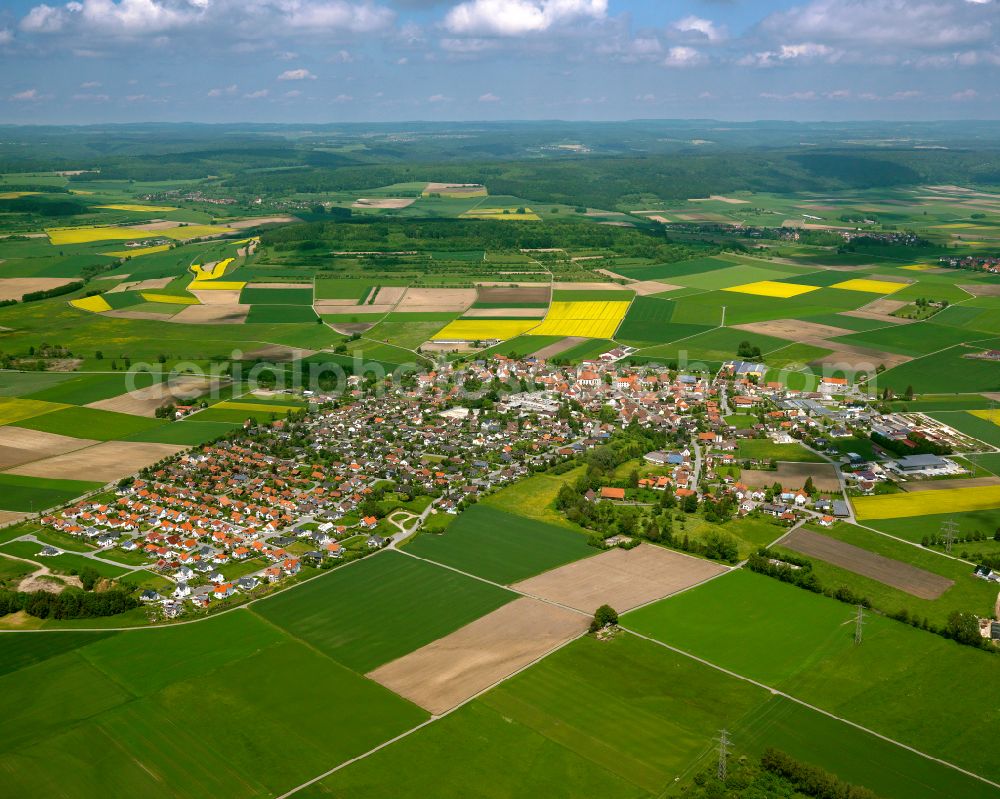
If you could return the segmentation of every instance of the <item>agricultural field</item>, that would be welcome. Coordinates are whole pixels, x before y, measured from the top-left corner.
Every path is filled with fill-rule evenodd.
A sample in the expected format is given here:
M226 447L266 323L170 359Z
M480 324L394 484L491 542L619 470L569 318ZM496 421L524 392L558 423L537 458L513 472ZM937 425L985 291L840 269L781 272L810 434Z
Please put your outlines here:
M854 607L766 577L740 570L693 590L625 615L623 625L766 684L902 742L995 780L1000 772L1000 760L983 737L996 721L996 709L983 706L976 681L987 680L995 668L994 655L964 647L901 623L872 614L867 619L864 644L854 645ZM947 693L922 692L915 699L921 724L915 724L912 705L897 700L915 684L932 685L958 672L969 680L961 685L950 682Z
M464 512L441 534L423 533L405 546L408 553L456 568L499 583L509 584L575 560L595 555L597 551L588 545L585 535L515 515L484 505L476 505Z
M561 301L554 299L544 320L532 330L532 335L545 336L577 336L591 338L607 339L613 337L629 306L630 302L614 301Z
M931 513L946 514L989 510L1000 507L1000 486L990 485L885 495L856 497L852 499L857 517L860 521L880 520L919 516L924 516Z

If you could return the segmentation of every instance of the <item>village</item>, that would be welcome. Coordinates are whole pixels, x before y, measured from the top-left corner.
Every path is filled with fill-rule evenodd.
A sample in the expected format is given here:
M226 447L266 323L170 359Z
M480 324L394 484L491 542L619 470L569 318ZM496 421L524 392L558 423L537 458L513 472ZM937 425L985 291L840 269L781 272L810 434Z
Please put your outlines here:
M248 421L241 435L190 450L119 484L114 496L84 500L42 519L43 525L93 544L91 555L144 566L169 580L170 590L146 590L141 598L168 618L279 588L329 567L398 544L439 515L455 515L479 498L532 474L578 458L632 426L665 434L669 446L644 453L633 480L612 481L583 493L586 502L648 508L664 493L686 510L723 505L739 518L753 514L790 527L811 520L824 527L854 517L845 497L886 492L909 480L963 475L964 467L942 455L925 453L920 445L932 443L942 452L978 443L920 414L878 413L840 378L822 377L815 392L793 391L780 383L764 381L765 367L755 362L729 361L715 375L626 365L627 351L615 350L573 368L534 358L514 359L498 356L456 368L446 362L387 392L364 391L356 378L345 396L310 395L311 410L301 417L257 426ZM612 528L595 530L605 546L631 543ZM922 451L899 455L890 449L891 442ZM61 554L50 545L41 556Z

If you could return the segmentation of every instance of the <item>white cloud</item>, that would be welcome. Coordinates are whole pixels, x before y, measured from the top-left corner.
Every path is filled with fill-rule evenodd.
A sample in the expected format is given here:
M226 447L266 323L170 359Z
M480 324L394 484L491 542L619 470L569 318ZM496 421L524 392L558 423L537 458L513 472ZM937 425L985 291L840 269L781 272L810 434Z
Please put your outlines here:
M697 50L693 48L685 46L677 46L671 48L662 62L663 65L669 67L690 67L698 65L705 61L705 57Z
M14 37L12 31L6 28L2 28L4 29L0 29L0 46L8 45L12 42Z
M978 98L979 94L975 89L966 89L964 90L955 92L951 96L952 101L969 101Z
M303 68L299 68L299 69L287 70L283 72L278 76L277 80L284 81L317 80L316 76L307 69Z
M106 94L82 93L77 93L72 96L72 100L79 102L97 102L101 103L110 101L110 96Z
M501 98L493 93L491 92L487 92L479 96L478 101L482 103L492 103L499 102Z
M32 102L41 99L41 97L37 89L32 88L11 95L9 99L18 102Z
M212 88L206 95L211 98L216 98L224 96L234 96L238 91L238 84L232 84L223 88Z
M269 90L265 89L261 89L244 94L244 98L249 99L261 99L265 98L269 96Z
M675 31L685 34L694 34L713 42L724 38L723 32L710 20L691 15L675 22L672 27Z
M738 61L739 65L746 66L769 67L796 61L821 60L828 62L835 62L843 56L843 52L823 44L812 42L804 42L796 44L782 44L775 50L768 50L746 55Z
M193 2L168 2L162 0L75 0L60 7L54 7L43 4L32 8L21 22L21 27L28 32L54 33L76 24L107 34L119 34L132 35L161 32L195 23L203 14L207 7Z
M147 99L147 95L143 94L133 94L125 97L126 101L131 103L135 102L139 102L143 101Z
M807 91L801 91L784 94L769 92L764 92L760 94L760 98L781 101L814 101L820 97L815 91L809 90Z
M451 34L478 36L520 36L547 31L553 27L581 21L600 20L606 16L608 1L604 0L468 0L452 8L445 16L442 24Z
M302 91L295 89L297 90L291 90L284 93L283 97L290 99L294 99L303 95Z
M340 103L349 102L354 100L353 96L346 94L339 94L334 98L334 102Z
M301 29L324 30L338 29L355 33L365 33L384 30L390 27L394 21L396 15L389 9L369 2L361 3L352 3L345 0L276 0L275 6L285 12L288 24L293 28Z
M428 102L434 104L449 102L453 99L443 94L435 94L428 97Z
M99 88L103 85L98 81L88 81L80 84L80 89L94 89Z

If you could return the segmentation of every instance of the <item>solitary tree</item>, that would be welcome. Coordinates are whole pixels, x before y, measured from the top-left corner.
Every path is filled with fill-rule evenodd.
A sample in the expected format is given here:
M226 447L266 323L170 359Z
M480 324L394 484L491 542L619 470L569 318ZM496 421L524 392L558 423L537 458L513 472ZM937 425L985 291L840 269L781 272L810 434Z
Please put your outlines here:
M618 624L618 613L609 605L606 604L599 607L596 611L590 626L590 631L595 632L607 626Z

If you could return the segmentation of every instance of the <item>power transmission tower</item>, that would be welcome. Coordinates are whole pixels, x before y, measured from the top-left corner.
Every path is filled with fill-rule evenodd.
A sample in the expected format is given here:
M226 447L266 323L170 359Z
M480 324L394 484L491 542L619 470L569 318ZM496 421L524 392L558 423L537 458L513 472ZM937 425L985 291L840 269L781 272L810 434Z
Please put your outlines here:
M862 605L858 605L856 619L855 628L854 645L861 645L863 637L864 617L864 609Z
M719 780L724 782L727 778L727 767L731 741L728 736L728 731L722 728L718 741L718 755L717 776Z
M951 554L953 544L959 530L959 525L957 521L953 519L949 519L942 522L941 527L941 537L944 542L946 553Z

